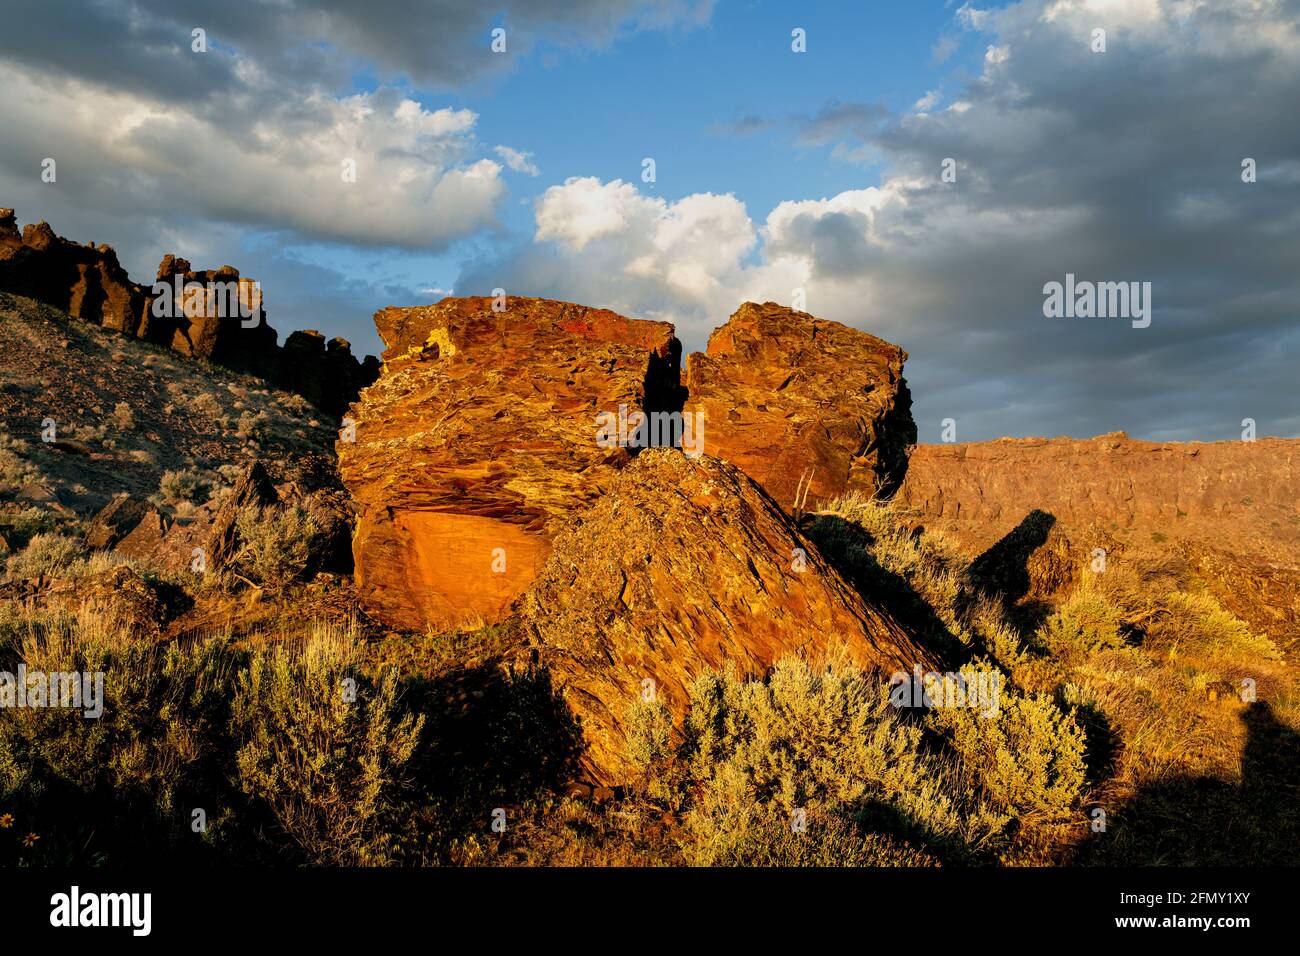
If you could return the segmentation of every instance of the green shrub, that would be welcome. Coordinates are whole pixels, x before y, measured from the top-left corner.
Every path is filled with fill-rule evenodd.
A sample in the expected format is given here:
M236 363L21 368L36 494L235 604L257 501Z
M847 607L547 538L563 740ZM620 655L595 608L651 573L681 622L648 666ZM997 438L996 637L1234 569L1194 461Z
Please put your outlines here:
M124 431L129 431L135 427L135 420L133 412L130 405L126 402L120 402L115 404L113 415L114 422L119 430Z
M1037 815L1055 819L1067 815L1080 793L1085 780L1084 734L1071 715L1064 713L1048 697L1022 695L1003 689L996 714L986 715L984 711L957 707L931 709L926 720L944 735L961 760L968 786L980 789L996 806L1017 816Z
M43 533L33 536L23 551L9 558L6 565L7 572L15 578L30 580L43 576L54 577L66 575L86 553L75 540L52 533Z
M239 436L260 443L265 441L272 437L273 431L271 417L265 412L254 413L246 411L240 415L236 425L236 431Z
M92 801L111 802L135 798L163 817L177 809L176 795L195 779L192 773L215 729L208 719L215 703L228 694L223 663L224 644L218 641L163 648L138 638L112 605L91 603L73 612L29 617L21 637L21 656L29 672L103 674L103 711L98 719L87 719L81 710L64 708L14 709L0 723L0 753L8 754L0 776L0 797L26 790L29 799L50 785L75 789Z
M1205 591L1175 592L1168 595L1164 603L1166 615L1153 631L1163 640L1176 641L1188 649L1210 655L1224 657L1239 657L1243 655L1252 655L1280 661L1281 655L1277 648L1267 636L1254 634L1249 625L1224 608L1211 594Z
M939 864L935 857L905 841L884 833L867 831L846 816L818 811L809 812L797 821L802 829L796 829L794 816L783 818L771 809L754 807L743 813L741 819L714 836L690 847L686 857L692 864L711 866L844 867L932 867Z
M235 565L256 583L282 588L302 576L312 558L319 536L316 524L305 510L299 507L270 506L265 508L250 506L240 511L236 519L239 548L235 556Z
M0 813L11 812L42 839L23 859L70 863L101 862L105 847L113 860L177 859L176 854L224 854L227 860L249 862L373 863L386 860L387 833L396 832L391 805L404 784L399 773L413 751L423 720L398 713L394 674L371 681L357 674L355 702L344 699L344 678L351 678L360 638L356 628L317 627L307 642L247 652L237 649L227 636L162 646L138 637L113 605L89 604L72 613L0 614L0 669L12 670L16 658L33 671L103 673L104 708L98 720L69 708L23 708L7 711L0 723ZM207 813L207 829L197 833L190 827L196 807Z
M679 759L685 764L692 801L687 820L694 837L692 853L697 862L714 863L755 853L750 845L754 829L787 827L796 810L810 819L850 819L865 832L878 831L903 839L917 839L961 853L977 850L1001 831L1006 819L968 802L956 790L953 764L924 752L921 729L904 722L889 702L888 689L879 679L842 660L818 669L795 657L780 660L766 680L743 681L733 672L705 672L692 684Z
M40 472L27 458L30 443L11 437L6 426L0 422L0 488L6 487L16 489L36 480L40 477Z
M36 507L28 507L16 513L4 516L4 522L20 536L27 538L39 533L52 530L55 525L54 517L48 512Z
M222 418L225 412L222 403L210 392L200 392L189 399L189 406L203 418L218 421Z
M388 670L373 683L356 671L356 631L319 628L301 649L278 646L256 657L241 676L232 708L232 727L239 745L237 760L240 785L246 793L267 802L280 825L312 862L326 864L376 864L389 860L392 804L404 785L401 773L415 750L425 718L402 714L398 705L396 671Z
M627 738L626 752L637 773L637 785L652 798L675 806L679 805L680 790L674 777L674 756L672 744L673 726L670 711L657 697L650 701L638 696L628 708L626 716Z
M1089 590L1080 590L1074 594L1051 615L1039 630L1038 637L1052 652L1061 655L1084 654L1099 650L1120 647L1125 643L1120 630L1120 613L1099 593Z
M159 486L160 494L164 503L173 505L183 502L200 504L207 500L211 490L211 481L200 472L191 469L183 471L168 470L163 473Z

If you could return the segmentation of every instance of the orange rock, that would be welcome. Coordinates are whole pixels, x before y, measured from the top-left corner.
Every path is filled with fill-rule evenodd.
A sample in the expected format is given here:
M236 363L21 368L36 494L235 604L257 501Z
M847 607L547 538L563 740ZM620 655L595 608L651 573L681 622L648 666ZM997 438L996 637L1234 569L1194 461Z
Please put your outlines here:
M498 313L489 298L447 299L428 307L384 309L374 319L387 348L381 376L354 407L355 439L338 442L342 478L360 509L353 545L358 592L376 616L394 627L443 629L500 620L511 601L536 576L565 520L596 499L630 457L628 449L597 445L597 414L619 408L666 408L677 399L680 347L668 323L632 320L609 311L541 299L510 297Z
M744 303L726 324L712 332L705 353L694 353L687 359L687 411L704 413L704 451L734 464L756 480L786 509L801 503L811 509L848 489L892 491L905 472L907 448L916 442L910 395L901 371L907 356L902 349L867 333L775 304Z

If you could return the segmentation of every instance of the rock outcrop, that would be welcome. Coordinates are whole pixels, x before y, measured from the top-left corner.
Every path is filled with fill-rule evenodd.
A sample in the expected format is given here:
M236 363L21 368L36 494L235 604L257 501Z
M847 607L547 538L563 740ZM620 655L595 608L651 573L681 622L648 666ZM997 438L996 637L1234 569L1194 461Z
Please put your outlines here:
M306 490L289 481L277 486L262 465L255 461L244 468L224 495L198 506L183 516L171 515L142 501L121 494L91 520L85 544L92 548L106 547L135 560L141 565L175 574L219 570L230 567L241 547L237 523L241 512L279 506L301 508L309 515L316 530L317 542L305 571L311 573L318 571L338 572L350 570L350 558L346 546L351 526L344 495L331 489ZM113 525L114 540L106 545L100 529Z
M687 411L704 413L704 446L706 453L729 461L757 480L784 508L805 504L810 508L848 490L889 492L901 481L907 465L907 448L916 442L910 394L901 373L907 352L868 333L775 304L746 303L709 337L706 353L694 353L687 358Z
M376 357L367 355L360 363L353 357L349 341L337 336L327 341L316 329L291 332L279 354L279 371L275 379L280 387L301 395L315 406L334 416L341 416L363 388L378 379L380 364Z
M48 223L29 224L19 233L13 209L0 208L0 289L41 301L71 315L134 336L138 335L146 304L144 290L131 280L119 263L115 252L108 245L78 244L58 237Z
M572 529L557 538L545 567L517 604L520 622L557 688L577 719L585 744L583 768L596 782L622 782L629 773L624 751L626 709L651 682L680 725L689 683L704 669L735 665L742 674L762 675L781 656L798 653L815 661L841 648L860 664L890 672L934 665L933 655L914 642L897 623L865 602L818 553L793 522L757 484L734 467L707 456L694 460L671 448L642 451Z
M261 377L285 389L298 392L323 411L338 416L355 399L360 389L378 377L378 362L369 356L363 364L355 359L346 340L337 338L326 344L318 332L292 333L283 349L277 346L277 333L266 323L259 286L229 265L213 270L193 270L188 261L169 254L162 259L154 286L132 282L109 245L78 244L57 236L47 223L29 224L19 233L12 208L0 208L0 290L38 300L78 318L198 358ZM159 293L158 282L168 289Z
M891 489L900 479L916 434L902 371L905 352L873 336L773 304L746 303L711 337L707 353L691 356L687 384L680 382L680 347L668 323L640 321L569 303L514 297L501 312L486 298L448 299L428 307L383 309L375 318L386 347L383 374L354 407L355 441L346 435L338 445L343 479L361 507L354 552L360 593L377 616L394 626L446 628L499 620L540 568L564 522L596 498L642 446L667 444L725 459L756 480L782 507L817 503L847 490ZM597 416L609 415L619 441L598 441ZM638 437L634 417L643 411L657 425Z
M110 503L96 513L88 524L84 539L87 547L93 550L112 550L142 522L147 515L154 511L145 499L123 492L114 496Z
M1053 560L1029 568L1033 591L1051 592L1042 579L1052 567L1060 575L1063 553L1079 571L1089 564L1094 547L1138 557L1178 554L1203 571L1204 580L1225 605L1284 645L1300 636L1300 441L1265 437L1253 442L1163 443L1135 440L1117 432L1086 440L1030 438L963 444L917 446L895 501L916 511L919 520L956 538L974 556L985 552L1022 526L1033 512L1051 516L1050 534L1042 536Z
M497 621L545 563L553 539L571 518L601 494L637 449L598 442L597 415L627 409L665 409L678 401L680 346L669 323L631 320L610 311L540 299L511 297L498 312L489 298L446 299L428 307L383 309L374 319L386 346L382 375L353 408L355 435L345 432L337 446L342 477L360 512L353 544L358 595L378 618L396 627L441 629Z

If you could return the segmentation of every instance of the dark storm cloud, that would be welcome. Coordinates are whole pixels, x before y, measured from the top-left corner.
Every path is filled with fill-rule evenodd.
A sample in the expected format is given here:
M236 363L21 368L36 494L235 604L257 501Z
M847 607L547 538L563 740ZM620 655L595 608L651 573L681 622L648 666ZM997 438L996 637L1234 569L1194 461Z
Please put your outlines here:
M623 29L698 25L708 21L713 0L510 0L482 4L471 0L290 0L278 3L243 0L111 0L79 4L32 0L13 0L5 6L5 29L0 34L0 58L121 88L173 99L209 99L241 85L232 60L221 56L188 57L193 28L205 29L214 50L238 50L264 71L292 84L346 84L351 70L372 70L383 80L406 79L423 88L452 88L511 68L540 42L568 45L601 45L614 40ZM498 25L507 30L505 54L489 55L490 33Z
M884 105L852 102L835 102L826 105L811 117L795 117L793 121L798 129L797 140L801 145L818 146L848 138L869 139L883 122L891 115Z
M904 202L875 216L869 245L851 253L848 241L825 241L810 227L808 243L814 275L841 276L854 267L870 277L888 317L883 323L914 355L909 368L919 416L929 424L954 416L970 438L1029 433L1089 434L1115 428L1164 437L1236 437L1242 417L1256 417L1262 432L1296 435L1300 348L1300 126L1289 118L1300 97L1298 5L1202 5L1185 21L1168 5L1156 20L1127 16L1145 5L1135 2L1109 19L1101 11L1043 20L1043 4L1024 4L977 22L995 44L983 75L953 97L962 106L897 118L878 132L845 131L844 143L873 146L887 161L886 180L904 184ZM1081 279L1152 282L1155 318L1149 329L1134 329L1119 319L1044 319L1041 287L1071 272ZM1106 53L1091 52L1091 28L1109 27ZM1242 183L1242 161L1249 156L1258 162L1258 183ZM939 181L944 158L957 161L957 183Z

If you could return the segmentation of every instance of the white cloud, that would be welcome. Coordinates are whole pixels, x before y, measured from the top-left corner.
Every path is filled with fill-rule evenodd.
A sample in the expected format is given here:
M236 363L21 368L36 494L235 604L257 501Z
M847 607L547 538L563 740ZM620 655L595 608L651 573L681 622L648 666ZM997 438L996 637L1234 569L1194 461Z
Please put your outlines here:
M338 98L316 91L280 102L266 90L251 90L231 99L221 112L156 101L137 93L107 89L75 80L56 80L0 62L0 83L7 91L0 105L0 128L7 130L4 163L11 178L21 183L24 169L38 170L31 157L51 156L60 163L59 190L81 195L86 204L131 204L164 216L204 217L224 222L298 234L306 238L366 244L438 248L494 223L496 206L505 193L500 163L474 156L476 114L469 110L429 109L389 89ZM356 182L344 181L344 161L355 161ZM34 188L42 186L32 172Z
M940 98L940 94L938 90L931 90L915 102L913 109L918 112L928 112L938 105Z
M618 180L572 179L551 188L537 205L534 242L503 260L477 263L457 280L460 290L499 285L673 321L693 348L743 300L789 302L793 288L805 290L808 311L882 334L913 352L909 369L923 441L936 439L926 424L957 416L965 438L1015 434L1092 434L1118 428L1170 437L1229 437L1241 406L1287 435L1296 421L1284 398L1300 338L1294 327L1294 303L1300 294L1290 249L1297 225L1299 152L1288 112L1300 96L1300 24L1294 5L1268 0L1055 3L1027 0L991 11L962 6L959 25L992 34L981 75L962 85L946 109L929 93L909 113L880 123L823 122L818 143L840 159L884 162L881 185L777 204L758 227L739 199L702 193L667 202ZM1047 324L1042 315L1041 287L1069 271L1085 277L1154 283L1153 327L1140 332L1101 323ZM1244 188L1238 176L1240 156L1260 156L1260 182ZM1110 54L1091 53L1091 29L1107 26ZM941 159L957 160L957 182L940 181ZM848 107L834 103L818 117L840 120Z
M494 152L499 156L510 170L535 177L540 175L540 170L532 161L533 152L516 150L508 146L500 145L494 148Z
M583 250L593 240L625 231L630 221L640 213L653 214L653 200L639 195L635 187L618 179L604 185L595 177L575 178L567 179L563 186L551 186L537 202L535 241L555 241L575 251Z

